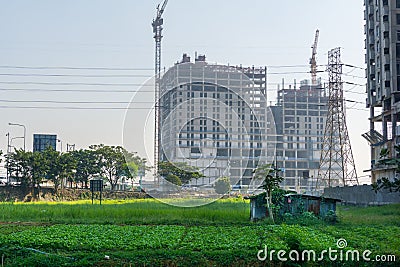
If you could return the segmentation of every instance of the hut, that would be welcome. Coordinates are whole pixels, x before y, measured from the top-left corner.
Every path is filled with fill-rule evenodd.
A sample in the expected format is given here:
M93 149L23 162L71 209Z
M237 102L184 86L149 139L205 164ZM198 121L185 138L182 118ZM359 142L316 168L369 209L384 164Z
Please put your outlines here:
M281 214L288 213L295 215L298 215L304 212L311 212L315 215L319 217L325 217L328 213L328 212L332 211L336 212L336 203L341 201L338 199L321 197L317 196L301 194L285 194L284 197L284 204L280 211Z
M293 215L299 215L305 212L312 212L318 217L325 217L331 211L336 212L336 203L341 201L339 199L320 197L311 195L297 194L292 193L284 195L283 204L279 210L279 214L282 215L286 213L289 213ZM248 197L250 200L250 219L253 221L262 219L268 216L268 211L266 207L265 193L257 195Z

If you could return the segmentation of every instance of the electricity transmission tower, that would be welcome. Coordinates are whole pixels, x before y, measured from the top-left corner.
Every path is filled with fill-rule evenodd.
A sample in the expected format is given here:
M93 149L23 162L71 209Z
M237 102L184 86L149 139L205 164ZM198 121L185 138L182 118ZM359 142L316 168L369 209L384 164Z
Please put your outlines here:
M160 132L161 127L160 126L160 105L159 101L160 95L161 71L161 45L163 25L163 20L162 15L166 7L168 0L164 0L163 4L160 8L160 3L157 7L156 17L153 19L152 24L155 42L155 115L154 138L154 181L156 182L158 175L158 163L159 157L160 137L161 133Z
M343 94L343 83L341 78L342 74L341 52L339 47L328 52L329 91L329 96L328 111L320 160L320 165L315 190L321 190L326 187L330 187L342 185L353 185L358 184L358 180L346 123L346 118Z

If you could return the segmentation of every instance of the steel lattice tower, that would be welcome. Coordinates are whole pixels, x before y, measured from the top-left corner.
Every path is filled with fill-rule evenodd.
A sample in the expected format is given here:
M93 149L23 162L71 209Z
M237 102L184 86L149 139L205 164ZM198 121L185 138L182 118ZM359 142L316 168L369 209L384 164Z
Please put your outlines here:
M343 91L341 53L340 48L335 48L328 53L329 90L329 96L328 111L320 160L320 165L316 185L316 190L320 190L326 187L350 185L358 184L358 180L347 128Z

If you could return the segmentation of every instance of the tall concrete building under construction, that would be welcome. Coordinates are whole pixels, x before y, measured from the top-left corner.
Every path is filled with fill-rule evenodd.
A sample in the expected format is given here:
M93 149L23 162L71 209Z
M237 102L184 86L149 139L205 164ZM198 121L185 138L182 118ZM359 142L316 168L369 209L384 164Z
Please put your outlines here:
M212 184L218 177L227 176L231 178L231 184L252 185L253 171L258 165L272 160L275 152L275 143L272 139L275 135L275 127L272 114L267 106L266 95L267 82L266 77L266 68L261 68L208 64L203 56L196 57L193 63L185 53L182 60L169 69L163 76L161 81L160 102L160 125L161 139L159 151L159 161L185 162L198 168L207 177L191 183L204 184Z
M372 183L382 177L389 177L391 178L396 176L396 166L391 166L379 164L380 154L383 149L387 149L389 153L386 157L396 157L395 145L399 144L400 140L400 126L398 126L398 121L400 113L400 0L365 0L365 33L366 37L365 41L366 55L365 59L367 66L366 72L367 82L367 107L370 108L370 131L362 135L367 139L371 146L371 165Z
M272 109L276 126L277 139L276 156L275 160L278 168L282 169L281 175L285 178L282 184L284 188L303 192L312 190L316 181L320 164L320 159L328 107L327 105L328 99L325 88L321 84L320 80L314 85L310 85L306 79L300 83L300 88L290 88L278 90L277 103Z

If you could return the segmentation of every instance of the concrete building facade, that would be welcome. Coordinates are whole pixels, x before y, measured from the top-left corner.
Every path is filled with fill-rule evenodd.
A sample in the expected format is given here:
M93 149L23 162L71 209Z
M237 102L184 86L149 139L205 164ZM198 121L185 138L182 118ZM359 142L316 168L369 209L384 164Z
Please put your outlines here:
M161 136L159 161L185 162L198 168L207 177L190 183L205 184L212 184L218 177L227 176L231 178L231 184L237 184L251 187L254 183L253 179L253 170L258 166L271 160L275 152L275 143L272 139L275 135L275 126L272 114L267 106L266 95L266 68L247 68L236 66L216 65L208 64L203 56L197 57L193 63L188 56L184 55L182 60L176 64L164 74L161 82L160 107Z
M309 192L313 190L317 177L320 164L321 151L324 137L324 132L328 108L328 97L325 89L319 81L317 85L309 85L307 80L301 82L300 88L296 88L282 89L278 90L277 103L272 109L276 126L277 139L276 154L276 164L278 168L283 169L281 174L284 178L282 186L287 189L294 190L298 192Z
M373 182L382 177L396 177L395 166L390 166L379 164L380 154L383 149L389 151L387 157L397 157L394 146L400 143L400 129L398 125L398 121L400 112L400 0L365 0L365 46L366 52L365 61L367 65L366 73L367 83L367 95L366 105L370 110L370 131L362 135L367 139L371 146L371 178Z

